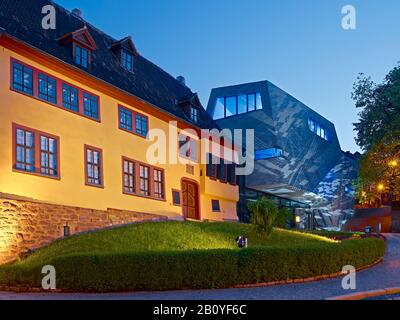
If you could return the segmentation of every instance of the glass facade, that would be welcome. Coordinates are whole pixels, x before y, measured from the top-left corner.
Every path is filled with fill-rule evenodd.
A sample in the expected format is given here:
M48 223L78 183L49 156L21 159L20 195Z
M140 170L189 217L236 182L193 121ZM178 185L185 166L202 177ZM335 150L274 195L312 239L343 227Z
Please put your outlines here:
M311 118L308 119L308 124L310 131L311 131L323 139L327 141L330 141L330 137L329 132L326 127L325 127L313 119Z
M283 155L283 150L279 148L270 148L268 149L256 150L255 153L255 160L267 159L274 158L282 157L284 154Z
M213 117L214 120L222 119L228 117L253 111L260 110L263 108L262 97L260 93L254 93L250 94L246 94L235 96L221 97L217 98L216 103L214 110Z

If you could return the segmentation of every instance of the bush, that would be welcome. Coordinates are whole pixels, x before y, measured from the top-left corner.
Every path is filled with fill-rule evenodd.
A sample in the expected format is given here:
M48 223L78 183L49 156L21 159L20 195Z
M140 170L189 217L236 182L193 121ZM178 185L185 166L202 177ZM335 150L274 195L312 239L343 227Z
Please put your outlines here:
M48 264L55 266L57 273L57 287L67 290L90 292L115 292L145 290L202 289L211 288L224 288L242 284L252 284L283 280L304 278L340 272L345 265L351 265L357 268L373 263L384 255L385 247L384 241L375 238L353 239L338 243L316 243L288 246L255 247L241 250L237 249L199 250L170 252L166 251L134 253L104 254L75 254L49 259ZM40 287L42 276L40 272L41 266L31 266L27 267L10 265L0 268L0 283L18 285L26 287Z
M285 208L280 208L278 211L274 226L280 228L285 228L289 225L287 224L291 225L293 221L293 214L289 209Z
M255 227L256 231L262 236L268 236L271 234L278 212L276 205L266 198L262 197L255 202L249 203L249 208L251 215L251 222Z

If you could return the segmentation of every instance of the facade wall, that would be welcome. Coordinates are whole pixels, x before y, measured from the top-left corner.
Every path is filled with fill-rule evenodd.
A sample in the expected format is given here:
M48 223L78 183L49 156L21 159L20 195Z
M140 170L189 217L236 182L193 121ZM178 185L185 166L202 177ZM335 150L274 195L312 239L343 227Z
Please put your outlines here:
M104 211L110 208L161 215L173 218L182 217L182 208L172 205L172 189L180 190L182 177L194 180L200 185L208 178L201 178L201 164L190 162L194 169L192 174L187 173L185 164L155 165L165 170L165 201L155 200L122 194L122 156L146 163L146 150L153 143L146 139L118 129L118 105L123 106L148 116L149 120L149 129L158 128L168 133L168 123L149 113L144 112L141 107L144 102L129 105L82 83L77 82L64 76L62 71L49 69L3 47L0 47L0 146L0 192L21 196L58 205L73 206ZM10 90L10 57L12 57L62 80L99 96L100 105L101 123L94 121L25 95ZM13 171L12 146L12 123L14 123L60 137L60 180L36 176ZM238 196L238 187L218 183L207 189L207 195L201 194L201 219L221 220L225 218L237 219L235 207ZM104 189L85 185L84 144L102 149L103 155ZM211 204L209 200L216 197L220 198L223 212L217 215L209 211ZM177 141L176 132L171 141ZM166 142L167 151L169 146L169 138Z
M108 210L99 210L48 204L44 203L11 199L7 199L0 197L0 264L10 262L17 259L28 250L39 248L49 244L55 240L64 237L64 226L69 226L71 234L79 233L142 221L155 221L166 220L166 217L151 215L132 211Z

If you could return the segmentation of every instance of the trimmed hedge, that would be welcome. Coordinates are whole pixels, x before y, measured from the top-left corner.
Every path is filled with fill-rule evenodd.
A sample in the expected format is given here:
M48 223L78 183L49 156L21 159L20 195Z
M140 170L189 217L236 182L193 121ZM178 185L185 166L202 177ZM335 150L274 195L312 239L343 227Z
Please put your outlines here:
M57 271L57 288L74 291L95 292L112 292L121 291L190 289L224 288L242 284L253 284L284 280L304 278L340 272L345 265L352 265L357 268L373 263L384 255L385 247L384 241L373 238L366 239L351 239L341 243L304 245L288 247L257 247L240 250L223 249L219 250L205 250L170 252L152 252L90 255L86 254L61 256L48 261L48 265L54 265ZM0 284L5 285L9 284L27 287L40 287L42 276L40 272L42 266L26 267L22 264L5 266L0 269Z

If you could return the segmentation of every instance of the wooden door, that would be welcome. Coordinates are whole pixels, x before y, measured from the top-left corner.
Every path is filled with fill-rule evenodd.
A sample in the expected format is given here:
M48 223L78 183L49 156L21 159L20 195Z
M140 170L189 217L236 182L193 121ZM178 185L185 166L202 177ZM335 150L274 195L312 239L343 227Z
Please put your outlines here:
M182 180L182 194L183 210L183 214L185 218L199 220L200 218L199 210L198 193L198 188L197 184L194 183L189 181L184 180L183 182Z

